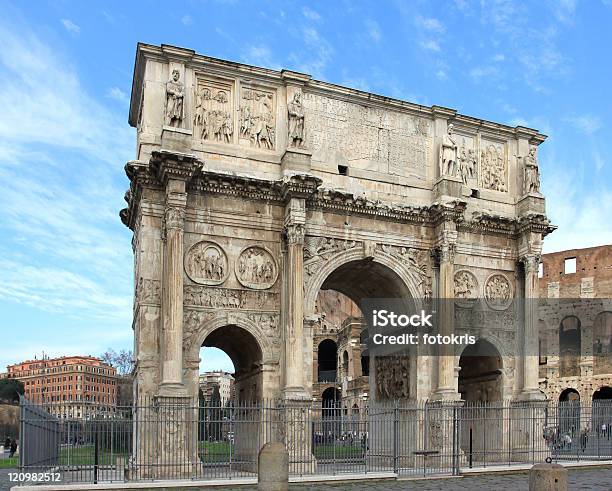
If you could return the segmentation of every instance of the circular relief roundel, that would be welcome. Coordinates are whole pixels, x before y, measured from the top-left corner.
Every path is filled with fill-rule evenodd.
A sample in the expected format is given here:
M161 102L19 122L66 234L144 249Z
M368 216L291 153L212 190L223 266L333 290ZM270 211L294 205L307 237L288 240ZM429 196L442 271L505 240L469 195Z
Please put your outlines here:
M477 298L478 296L478 282L474 274L467 270L456 271L454 278L454 295L456 304L462 307L471 307Z
M278 267L274 258L268 250L259 246L249 246L244 249L237 258L235 270L237 278L243 286L254 289L267 289L273 286L278 276Z
M508 308L512 302L513 296L512 286L506 276L502 274L497 273L491 275L487 280L485 286L484 296L487 303L491 308L498 310L504 310Z
M208 241L202 241L193 245L188 251L185 257L185 270L190 279L197 283L207 285L218 285L224 282L227 278L229 272L228 261L226 254L218 244Z

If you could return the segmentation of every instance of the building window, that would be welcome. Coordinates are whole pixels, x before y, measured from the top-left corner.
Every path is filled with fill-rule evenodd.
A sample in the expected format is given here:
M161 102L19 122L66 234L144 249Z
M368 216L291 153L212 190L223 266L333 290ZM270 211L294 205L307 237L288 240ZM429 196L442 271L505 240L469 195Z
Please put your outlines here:
M544 274L544 263L542 262L540 262L538 266L538 278L543 278Z
M564 274L572 274L576 273L576 258L574 257L572 258L566 258L564 261Z

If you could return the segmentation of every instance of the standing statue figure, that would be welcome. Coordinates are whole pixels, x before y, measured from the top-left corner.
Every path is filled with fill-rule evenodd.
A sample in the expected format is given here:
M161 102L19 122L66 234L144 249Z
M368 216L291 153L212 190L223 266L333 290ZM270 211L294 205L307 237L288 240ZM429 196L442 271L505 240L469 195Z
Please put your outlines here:
M303 145L304 137L304 114L301 99L301 92L297 91L294 93L293 100L288 105L289 127L289 146L296 147L300 147Z
M440 177L446 175L453 176L456 174L457 148L456 140L453 131L454 126L452 123L448 125L447 133L444 137L440 147L439 158L439 163Z
M539 193L540 191L540 179L535 146L531 146L529 150L529 154L523 158L524 166L524 193L527 194L532 192Z
M184 86L182 82L179 82L180 74L178 69L174 69L172 72L172 77L166 84L166 102L165 125L170 126L179 127L184 117Z

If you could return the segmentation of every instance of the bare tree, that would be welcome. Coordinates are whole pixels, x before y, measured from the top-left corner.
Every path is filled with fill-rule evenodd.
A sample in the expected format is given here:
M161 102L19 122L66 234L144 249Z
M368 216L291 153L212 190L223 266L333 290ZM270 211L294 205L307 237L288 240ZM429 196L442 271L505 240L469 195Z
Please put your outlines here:
M123 349L118 352L109 347L100 357L102 361L116 368L119 375L127 375L132 372L134 365L133 351Z

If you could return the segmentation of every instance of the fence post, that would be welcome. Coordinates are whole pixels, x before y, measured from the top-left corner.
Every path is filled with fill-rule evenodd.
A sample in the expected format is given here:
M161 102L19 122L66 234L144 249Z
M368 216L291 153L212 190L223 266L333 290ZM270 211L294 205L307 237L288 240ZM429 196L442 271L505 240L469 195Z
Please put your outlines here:
M21 394L19 398L20 406L20 420L19 443L20 447L19 458L19 469L20 473L24 471L24 454L25 456L24 447L25 423L24 411L25 413L25 397Z
M456 404L453 404L453 421L452 436L453 440L452 447L452 475L458 475L458 458L457 437L457 430L458 426L457 417L457 408Z
M99 459L98 436L98 430L97 425L94 425L94 432L95 430L94 437L94 484L97 484L98 480L98 469Z
M398 473L399 466L398 465L398 456L399 450L398 446L399 431L398 433L399 423L398 419L399 415L398 401L396 399L394 402L393 434L393 469L394 473Z
M470 426L469 435L469 468L471 469L473 465L473 431L472 426Z

